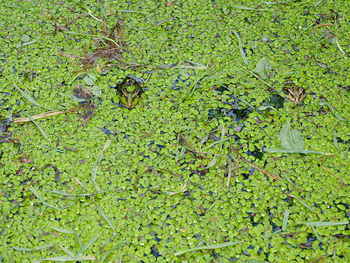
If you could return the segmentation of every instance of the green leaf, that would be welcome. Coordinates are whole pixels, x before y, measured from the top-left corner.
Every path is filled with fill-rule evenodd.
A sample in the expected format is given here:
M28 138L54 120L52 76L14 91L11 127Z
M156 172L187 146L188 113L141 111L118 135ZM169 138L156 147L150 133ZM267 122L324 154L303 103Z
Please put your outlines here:
M97 97L101 96L102 92L101 93L101 88L97 86L92 86L90 89L91 93L95 96Z
M87 84L85 85L93 86L96 80L96 76L92 74L90 74L86 76L83 78L83 81Z
M278 138L280 141L283 149L265 149L266 152L275 153L294 153L315 154L323 154L323 153L316 151L308 150L304 149L305 147L304 141L302 136L300 132L296 130L292 129L289 122L285 123L287 124L284 124L278 136Z
M22 42L26 42L30 41L30 37L24 34L23 36L22 34L21 40Z
M281 142L282 147L287 150L296 151L300 151L304 150L304 146L305 147L303 138L300 132L296 130L292 129L289 122L285 123L280 131L278 138Z
M267 59L263 57L263 58L260 59L256 65L254 72L258 74L261 78L266 79L268 78L266 74L266 70L267 71L272 69L272 66L268 59Z

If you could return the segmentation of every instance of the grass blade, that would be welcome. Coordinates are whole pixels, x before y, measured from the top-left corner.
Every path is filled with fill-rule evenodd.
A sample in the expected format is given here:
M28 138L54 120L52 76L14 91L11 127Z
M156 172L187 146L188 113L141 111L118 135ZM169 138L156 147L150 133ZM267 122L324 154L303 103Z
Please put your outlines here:
M350 145L349 145L344 153L343 160L346 160L348 152L350 148Z
M30 117L28 117L36 126L39 130L43 136L46 140L47 141L49 142L48 137L46 133L42 128L35 120Z
M203 246L197 247L190 249L181 251L174 254L175 256L179 256L186 253L194 251L203 250L210 250L227 247L230 246L234 246L234 245L242 243L241 241L235 241L233 242L228 242L220 243L213 245Z
M322 155L326 153L318 152L319 151L306 150L294 150L278 149L274 149L266 148L264 151L271 153L289 153L294 154L298 153L309 154L318 154Z
M73 194L59 191L55 190L50 190L46 191L49 192L53 194L61 195L69 197L75 197L88 196L92 196L98 194L96 193L80 194ZM97 192L100 193L104 193L107 191L100 191L102 192Z
M62 211L61 209L51 205L47 203L41 195L31 186L30 185L29 189L42 203L44 205L60 211Z
M317 7L322 1L323 3L323 0L319 0L319 2L318 0L314 6L315 7Z
M58 232L66 234L73 234L76 238L81 248L83 247L83 245L79 237L79 236L75 230L64 229L62 228L51 227L51 229L56 230Z
M16 48L19 48L27 46L33 44L37 42L37 40L32 40L34 41L30 41L23 43L18 44L17 43Z
M68 256L64 255L66 256L61 256L48 258L44 258L40 260L34 262L36 263L40 263L44 261L59 261L63 262L74 261L93 260L97 259L93 256Z
M315 213L313 209L307 204L297 197L292 195L288 195L291 197L295 199L307 208L312 212Z
M74 253L67 248L63 246L59 245L60 248L68 255L72 257L76 256L75 255Z
M50 110L50 109L45 107L38 103L28 94L21 89L14 83L13 84L14 86L18 92L20 92L23 97L24 97L30 102L34 105L40 107L44 108L45 109Z
M59 228L53 227L50 228L58 232L68 234L74 234L77 233L73 230Z
M93 238L85 245L81 248L81 250L76 254L81 255L98 239L100 235L99 234Z
M233 6L231 7L243 10L260 11L264 11L273 12L273 10L266 9L256 8L252 8L244 6Z
M46 245L30 249L26 248L18 247L12 247L14 250L24 252L30 252L43 250L48 249L55 246L55 244L49 244L47 245Z
M217 158L216 154L207 166L207 168L211 168L211 167L215 166L215 165L217 161L218 157Z
M99 6L104 17L107 22L108 18L105 12L105 10L103 6L102 7L101 3L99 3Z
M350 120L347 119L339 115L337 115L332 105L329 104L331 103L325 102L321 102L320 105L322 106L326 105L335 117L344 122L349 126L350 124Z
M290 212L287 208L284 213L284 216L282 226L282 230L285 231L287 227L289 215L289 211Z
M345 225L350 223L349 221L338 222L332 221L324 222L320 221L316 221L314 222L310 222L302 223L309 226L320 227L325 226L329 226L344 225Z
M230 140L230 138L225 138L227 139L221 139L212 143L207 146L203 148L203 152L204 151L214 146L214 145L222 143L226 141Z
M115 234L116 232L116 231L112 223L104 212L102 208L96 203L95 202L96 208L101 215L111 228L114 232Z
M127 244L127 242L121 242L121 243L117 245L108 251L104 256L101 261L102 263L106 262L105 261L112 252L116 249L117 249L125 244Z
M318 234L315 227L313 226L311 226L318 241L321 242L322 242L322 239Z
M92 172L92 180L94 184L96 191L99 192L101 191L99 187L96 182L96 177L98 166L101 161L103 157L104 152L107 150L111 143L111 140L108 139L99 155L94 165Z
M245 64L248 65L248 61L244 52L240 37L239 37L238 33L234 30L232 28L231 33L233 33L235 35L238 40L239 48L241 55Z
M337 136L336 127L338 123L340 120L338 120L334 126L333 131L333 142L334 146L339 150L337 151L341 151L337 140Z

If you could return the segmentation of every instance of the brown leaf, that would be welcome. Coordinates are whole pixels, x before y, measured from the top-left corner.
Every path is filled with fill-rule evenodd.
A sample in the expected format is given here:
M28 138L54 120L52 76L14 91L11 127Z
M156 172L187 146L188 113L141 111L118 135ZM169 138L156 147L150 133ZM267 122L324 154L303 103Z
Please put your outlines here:
M84 87L80 85L76 87L73 91L74 96L81 99L90 100L93 96L90 90L86 88L84 88Z

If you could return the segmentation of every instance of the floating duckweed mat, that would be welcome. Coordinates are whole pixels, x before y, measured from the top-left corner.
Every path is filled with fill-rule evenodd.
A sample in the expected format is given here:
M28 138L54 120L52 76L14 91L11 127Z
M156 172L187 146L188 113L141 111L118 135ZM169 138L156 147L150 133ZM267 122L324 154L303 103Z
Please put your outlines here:
M242 1L175 1L2 1L0 16L0 262L254 262L346 262L350 260L350 168L350 90L348 81L350 42L349 2L327 1L280 1L262 2ZM117 87L128 77L142 84L142 92L132 93L135 89L126 88L118 92Z

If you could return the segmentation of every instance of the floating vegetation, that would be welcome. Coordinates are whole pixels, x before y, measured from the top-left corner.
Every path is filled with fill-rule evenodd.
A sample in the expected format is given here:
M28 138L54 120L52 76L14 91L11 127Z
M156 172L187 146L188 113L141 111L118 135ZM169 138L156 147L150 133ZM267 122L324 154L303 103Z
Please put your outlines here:
M0 130L0 261L9 262L77 261L114 262L345 262L350 258L349 241L350 192L349 153L350 149L349 114L350 97L348 75L349 27L346 4L336 5L334 1L283 1L251 3L238 0L234 6L227 1L68 1L6 1L1 5L0 106L1 121Z

